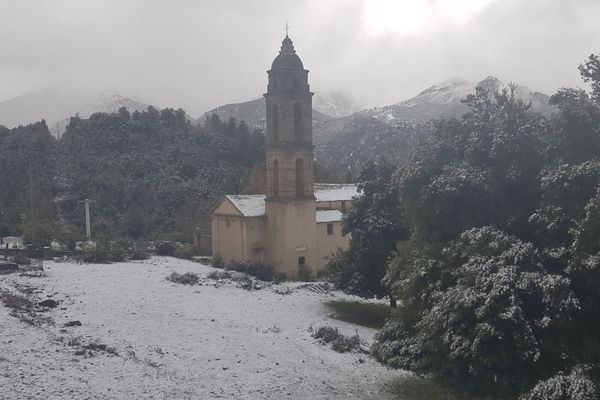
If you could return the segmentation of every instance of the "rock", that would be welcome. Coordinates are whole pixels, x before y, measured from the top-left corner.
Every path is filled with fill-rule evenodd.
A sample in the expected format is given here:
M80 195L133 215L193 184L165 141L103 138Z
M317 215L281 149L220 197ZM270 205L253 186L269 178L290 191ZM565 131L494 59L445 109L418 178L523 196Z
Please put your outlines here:
M70 321L64 324L63 326L65 327L82 326L82 323L78 320L73 320L75 321Z
M57 307L59 303L55 300L49 299L47 300L42 301L37 305L44 307L52 308L56 308Z

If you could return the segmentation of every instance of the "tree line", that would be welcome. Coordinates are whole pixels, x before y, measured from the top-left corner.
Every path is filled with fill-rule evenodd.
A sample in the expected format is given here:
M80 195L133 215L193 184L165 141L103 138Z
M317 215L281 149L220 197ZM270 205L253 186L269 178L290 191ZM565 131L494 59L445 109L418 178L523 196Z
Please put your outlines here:
M215 201L223 194L241 192L248 185L252 170L264 163L264 142L262 133L234 120L222 121L215 115L207 119L203 125L193 125L182 110L167 109L159 110L150 106L146 111L129 113L124 107L115 113L97 113L87 118L73 117L59 140L53 137L44 121L11 129L0 126L0 183L3 189L0 193L0 235L25 235L26 241L46 245L54 238L69 243L83 239L84 212L78 201L88 198L95 201L92 206L93 230L97 237L191 241L197 228L203 233L209 233L208 214Z
M435 121L432 133L422 136L411 156L395 166L383 159L373 161L362 171L359 187L362 193L344 223L344 230L352 235L350 249L329 259L330 277L339 288L363 296L388 296L398 306L377 337L372 354L383 363L455 384L475 394L491 395L496 398L549 399L596 399L600 394L600 238L600 57L592 55L579 67L583 79L591 84L591 94L582 89L562 88L550 99L559 111L549 118L533 112L528 104L515 95L513 86L492 94L482 89L464 99L470 110L459 119Z

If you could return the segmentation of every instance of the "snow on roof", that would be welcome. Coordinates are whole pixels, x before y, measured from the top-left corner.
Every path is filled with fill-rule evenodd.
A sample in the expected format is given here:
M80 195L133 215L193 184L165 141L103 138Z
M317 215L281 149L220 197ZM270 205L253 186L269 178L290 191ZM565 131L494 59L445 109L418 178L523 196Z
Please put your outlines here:
M319 183L314 185L315 191L316 202L343 201L349 201L353 197L358 195L357 186L353 184L325 184ZM257 217L265 214L265 195L226 195L225 197L230 200L237 209L241 212L243 216L250 217ZM337 221L341 220L341 216L339 218L331 221ZM332 218L331 214L328 218ZM334 211L336 212L342 214L338 211ZM317 216L317 223L319 221Z
M328 184L318 183L314 185L315 189L315 195L317 202L334 201L342 201L351 200L353 197L358 195L357 185L353 184Z
M225 195L243 215L248 217L252 217L261 216L265 214L265 195Z
M316 212L316 222L318 223L335 222L340 221L342 220L342 216L343 214L338 210L321 210Z

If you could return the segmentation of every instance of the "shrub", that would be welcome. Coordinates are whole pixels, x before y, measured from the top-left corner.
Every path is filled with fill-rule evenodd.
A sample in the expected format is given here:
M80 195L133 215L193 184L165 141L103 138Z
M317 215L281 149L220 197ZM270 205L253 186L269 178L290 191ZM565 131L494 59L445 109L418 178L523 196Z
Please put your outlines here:
M223 271L217 270L219 271L211 271L211 272L207 274L207 278L210 279L217 280L228 279L232 277L232 273L229 271Z
M140 249L135 248L137 249L132 249L130 253L128 258L131 260L147 260L151 258L150 254Z
M322 340L324 343L328 343L332 342L340 336L340 334L337 328L335 328L328 326L323 326L318 329L313 336L314 338Z
M216 268L220 268L220 269L224 268L224 262L223 257L219 254L215 254L212 258L211 263L212 267Z
M312 280L312 270L309 265L303 264L305 265L300 265L298 268L298 280L302 281L307 282Z
M335 351L341 353L358 350L360 349L360 339L358 335L350 336L346 336L340 333L337 328L335 328L328 326L322 326L313 335L314 338L318 339L324 344L331 343L331 348Z
M176 246L173 242L165 241L161 241L163 242L159 242L156 246L156 251L157 255L166 256L174 256L176 251Z
M118 242L112 241L114 242L98 242L96 246L88 245L84 247L80 255L81 262L89 263L108 263L125 261L126 255L126 251Z
M359 350L360 348L360 340L358 335L348 336L341 335L332 342L331 347L334 351L341 353Z
M561 373L547 380L540 382L536 385L527 393L521 396L519 400L594 400L599 398L600 392L597 386L586 374L586 369L582 367L576 367L568 376Z
M192 260L192 258L198 254L198 249L194 246L190 244L182 244L184 245L177 246L175 250L174 255L175 257L188 260Z
M234 261L226 265L224 269L245 273L263 281L273 281L277 279L278 275L273 265L268 264L248 262L243 261L239 262Z
M176 283L192 285L197 284L199 281L199 277L197 274L189 272L183 274L179 274L179 273L174 272L166 278L169 281Z

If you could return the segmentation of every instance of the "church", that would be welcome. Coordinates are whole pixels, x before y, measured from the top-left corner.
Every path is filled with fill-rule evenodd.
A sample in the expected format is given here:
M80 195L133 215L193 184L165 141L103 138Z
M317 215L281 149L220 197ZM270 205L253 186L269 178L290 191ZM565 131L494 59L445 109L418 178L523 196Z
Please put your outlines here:
M297 276L299 268L309 267L314 274L324 270L327 258L339 248L346 249L349 244L349 237L342 234L342 216L351 209L352 198L357 195L356 184L315 184L313 169L312 94L308 81L308 72L296 52L292 41L286 33L279 53L274 60L268 74L267 92L264 96L266 103L266 143L267 191L266 195L227 195L222 197L211 213L212 247L213 256L221 256L225 263L233 261L247 261L271 264L280 272L291 278Z

